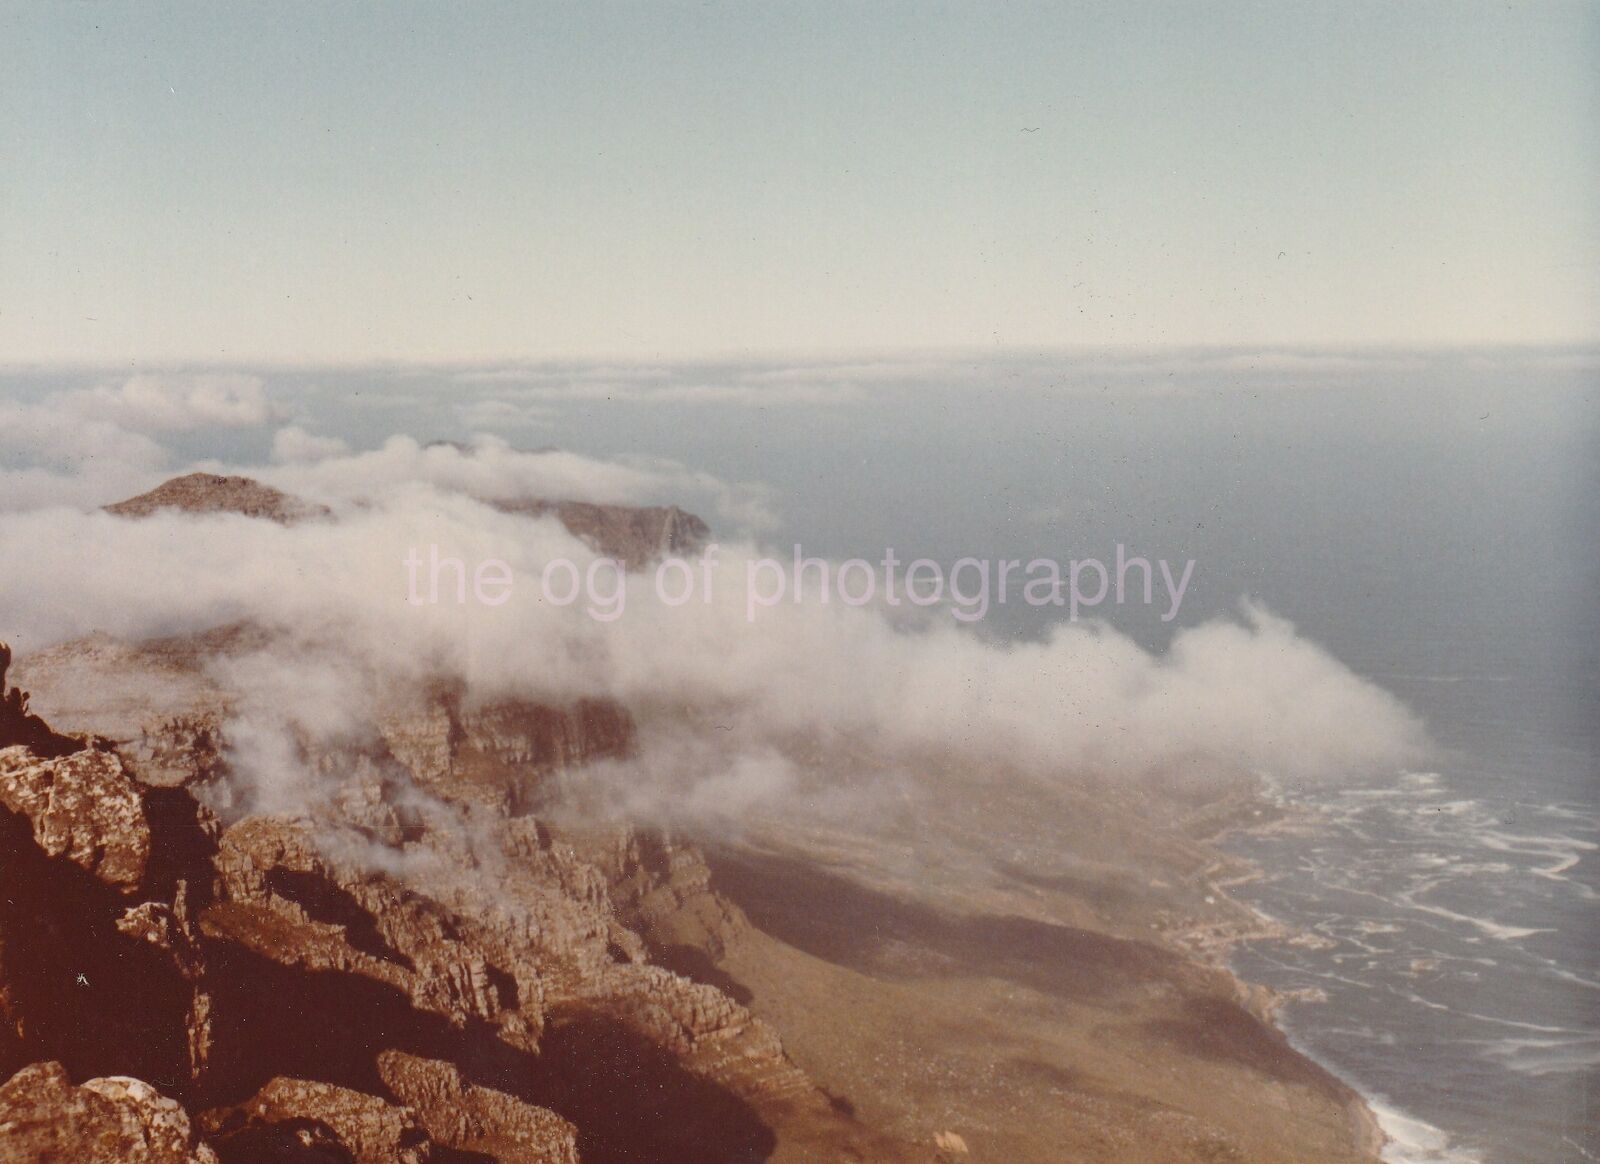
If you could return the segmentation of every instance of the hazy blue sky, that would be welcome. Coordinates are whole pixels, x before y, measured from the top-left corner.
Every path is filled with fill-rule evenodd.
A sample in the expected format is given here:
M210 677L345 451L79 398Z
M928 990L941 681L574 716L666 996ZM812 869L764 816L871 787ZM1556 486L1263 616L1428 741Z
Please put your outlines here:
M1099 4L232 4L0 3L0 360L308 360L617 354L659 359L695 353L917 346L1178 342L1470 343L1592 340L1600 331L1600 6L1593 3L1118 3Z

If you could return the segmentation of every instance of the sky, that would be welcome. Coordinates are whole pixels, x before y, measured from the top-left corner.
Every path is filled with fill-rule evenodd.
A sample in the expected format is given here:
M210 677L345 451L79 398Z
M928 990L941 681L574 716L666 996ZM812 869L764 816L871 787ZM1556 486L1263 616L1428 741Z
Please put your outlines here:
M1182 344L1451 345L1585 343L1600 333L1600 5L1544 2L900 4L320 4L20 3L0 1L0 364L473 360L604 356L648 360L779 352Z

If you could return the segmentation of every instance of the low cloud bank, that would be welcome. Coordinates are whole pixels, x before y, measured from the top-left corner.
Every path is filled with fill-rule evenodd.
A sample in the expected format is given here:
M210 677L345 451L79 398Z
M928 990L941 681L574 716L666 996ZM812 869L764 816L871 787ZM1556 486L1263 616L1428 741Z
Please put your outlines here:
M278 416L259 377L235 373L193 373L173 375L138 374L121 382L58 392L47 400L47 406L64 415L116 424L136 432L186 432L209 428L233 428L262 426Z
M160 514L137 522L56 506L0 514L0 593L5 597L5 632L25 651L99 630L134 639L193 632L245 619L277 632L275 647L228 665L224 680L239 693L238 764L268 792L296 779L292 739L360 736L397 680L457 679L474 699L563 703L582 697L613 697L636 713L646 738L641 760L616 776L630 806L710 817L842 795L874 773L963 770L973 779L1142 781L1251 773L1289 784L1398 767L1427 748L1422 726L1405 708L1263 608L1179 632L1166 653L1155 656L1105 625L1060 625L1044 641L998 646L947 620L894 618L880 606L780 604L749 621L741 587L750 561L770 552L750 540L725 540L716 559L715 599L670 607L653 600L653 577L632 573L629 617L608 623L542 600L529 587L501 606L408 603L402 563L410 547L434 545L469 562L494 557L529 578L554 558L589 563L595 554L553 520L499 512L485 500L537 496L639 502L672 490L761 523L763 498L673 465L599 462L568 453L527 454L494 440L466 449L394 438L375 451L354 454L302 442L285 464L247 472L334 508L338 520L286 526L229 515Z

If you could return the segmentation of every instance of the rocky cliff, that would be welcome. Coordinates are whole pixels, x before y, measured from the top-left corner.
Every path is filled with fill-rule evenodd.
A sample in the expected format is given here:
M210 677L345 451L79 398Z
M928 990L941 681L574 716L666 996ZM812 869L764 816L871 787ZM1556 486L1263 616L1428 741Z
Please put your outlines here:
M1190 814L1163 815L1104 790L1051 804L1036 788L925 802L902 814L846 827L752 818L742 838L705 847L632 822L563 813L559 789L591 763L634 756L643 745L628 709L600 699L560 706L483 699L429 675L392 676L369 730L347 739L294 738L292 762L312 777L289 809L264 803L239 776L241 693L215 663L274 646L270 632L245 624L141 643L95 635L17 660L0 651L0 1162L562 1162L998 1161L1371 1163L1374 1133L1356 1096L1287 1045L1255 998L1214 962L1219 943L1249 927L1215 884L1225 873ZM588 506L555 514L603 551L636 562L691 546L705 527L677 511L619 512ZM289 520L301 502L187 477L182 508ZM13 669L37 695L5 686Z
M874 1160L906 1157L837 1110L787 1057L774 1030L719 988L654 963L648 940L632 927L652 893L710 894L697 853L620 828L577 845L504 798L483 798L477 782L449 784L463 750L477 763L567 764L584 755L586 713L499 711L460 723L447 708L404 734L419 783L441 794L409 822L381 785L362 781L304 815L217 817L193 795L209 774L197 768L180 787L145 782L109 741L48 757L17 744L0 751L0 871L9 895L0 908L0 1075L14 1075L0 1105L0 1159L50 1159L50 1146L115 1124L132 1159L301 1159L480 1159L523 1161L764 1158L777 1128ZM47 1113L64 1105L80 1115L58 1127Z

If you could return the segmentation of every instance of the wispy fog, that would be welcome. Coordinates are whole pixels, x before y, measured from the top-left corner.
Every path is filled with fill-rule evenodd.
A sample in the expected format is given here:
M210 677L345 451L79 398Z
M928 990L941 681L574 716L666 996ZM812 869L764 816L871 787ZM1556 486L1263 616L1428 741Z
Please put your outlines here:
M1231 601L1228 612L1180 627L1159 651L1102 622L1058 623L1022 639L882 607L782 603L749 620L744 595L747 559L775 552L783 497L757 478L730 482L661 456L594 457L571 451L524 451L492 435L458 446L318 425L319 410L338 418L313 390L268 394L256 380L170 377L159 386L62 388L9 414L39 439L8 447L7 497L0 576L7 635L26 651L99 630L138 640L248 621L277 632L263 652L229 662L217 677L238 694L234 761L267 791L306 779L295 767L294 740L360 737L398 686L428 679L460 680L471 699L565 703L589 695L621 700L651 738L648 767L596 773L635 809L712 816L789 803L816 803L888 777L903 782L935 768L976 781L1190 780L1243 774L1288 783L1398 770L1428 749L1422 723L1386 691L1357 675L1260 601ZM502 513L487 502L534 496L630 504L676 502L707 517L719 542L711 600L664 607L648 571L629 575L626 615L610 622L543 600L537 582L546 563L562 557L585 569L595 554L554 521ZM200 458L207 468L245 473L332 508L335 518L286 526L224 514L122 520L90 509L190 466L152 434L209 427L259 428L256 463ZM416 546L472 561L507 563L517 583L504 605L407 603L404 557ZM78 459L56 454L86 430L102 452ZM768 370L761 375L795 384L800 370Z

